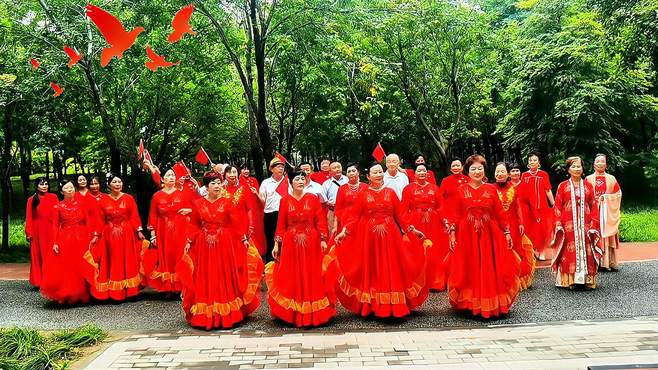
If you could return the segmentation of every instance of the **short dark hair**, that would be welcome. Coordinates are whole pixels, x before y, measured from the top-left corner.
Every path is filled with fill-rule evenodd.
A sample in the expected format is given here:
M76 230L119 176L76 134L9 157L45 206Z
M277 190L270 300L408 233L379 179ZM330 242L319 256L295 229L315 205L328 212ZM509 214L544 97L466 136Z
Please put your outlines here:
M296 177L300 176L306 179L307 175L304 171L302 171L299 169L295 169L292 171L288 172L288 177L290 182L292 182Z
M345 168L346 170L350 168L351 167L355 167L360 173L360 167L358 163L354 162L349 162L346 166Z
M419 164L414 164L414 173L418 168L418 167L422 166L425 167L426 170L428 170L426 163L423 163Z
M106 176L107 184L111 183L114 178L117 178L123 181L121 175L115 172L108 172Z
M239 176L240 171L235 165L229 164L224 167L223 175L225 179L227 174L232 169L236 169L236 170L238 173Z

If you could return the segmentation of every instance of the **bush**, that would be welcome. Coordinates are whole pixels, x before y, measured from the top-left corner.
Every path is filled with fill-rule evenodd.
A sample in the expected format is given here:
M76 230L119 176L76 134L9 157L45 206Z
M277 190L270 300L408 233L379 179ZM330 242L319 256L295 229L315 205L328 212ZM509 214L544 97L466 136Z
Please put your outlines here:
M642 209L632 208L628 210L622 210L622 217L620 225L620 238L622 242L649 242L658 241L658 209Z
M70 361L78 357L80 352L79 348L98 344L108 336L99 326L87 325L74 330L65 330L54 333L48 336L31 329L19 328L0 329L0 369L12 370L35 369L62 369L67 367Z

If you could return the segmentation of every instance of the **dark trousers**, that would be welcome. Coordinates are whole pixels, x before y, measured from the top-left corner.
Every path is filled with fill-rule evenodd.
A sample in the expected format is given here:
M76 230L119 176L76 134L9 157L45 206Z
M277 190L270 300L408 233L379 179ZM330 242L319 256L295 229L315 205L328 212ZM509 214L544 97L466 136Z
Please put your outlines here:
M264 213L264 228L267 246L267 250L265 256L265 261L268 262L273 261L272 253L274 245L274 239L276 231L279 212L274 212L270 213Z

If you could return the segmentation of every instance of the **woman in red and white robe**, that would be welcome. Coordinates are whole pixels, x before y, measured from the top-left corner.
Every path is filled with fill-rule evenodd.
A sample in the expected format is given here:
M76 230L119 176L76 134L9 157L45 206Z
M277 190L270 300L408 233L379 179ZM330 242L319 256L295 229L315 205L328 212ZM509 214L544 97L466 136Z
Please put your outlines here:
M578 157L571 157L565 162L570 179L563 182L558 186L554 210L555 214L555 233L554 246L556 253L552 266L556 276L556 286L572 288L583 285L587 289L596 289L596 275L603 252L598 245L600 237L599 230L599 222L595 198L594 189L590 183L582 179L583 170L582 159Z
M620 246L620 242L618 229L621 215L620 209L622 194L619 184L613 175L606 173L607 165L607 156L604 154L597 154L595 158L594 165L595 173L591 175L587 176L586 180L593 186L600 220L603 255L601 262L601 267L613 271L618 271L619 266L616 253Z

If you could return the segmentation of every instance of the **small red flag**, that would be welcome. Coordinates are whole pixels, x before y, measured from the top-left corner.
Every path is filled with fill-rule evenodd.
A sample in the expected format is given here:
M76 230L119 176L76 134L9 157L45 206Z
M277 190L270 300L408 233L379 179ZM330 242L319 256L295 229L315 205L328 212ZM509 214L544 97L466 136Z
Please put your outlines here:
M138 158L141 160L143 156L145 149L144 143L142 138L140 141L138 151Z
M150 161L148 162L152 163L152 158L149 151L146 149L145 148L143 155L144 153L144 161Z
M277 151L275 153L275 157L279 159L279 160L285 164L288 163L287 159ZM286 191L287 193L287 190Z
M280 182L275 190L281 197L283 197L289 194L288 189L289 189L289 185L288 178L284 175L283 179Z
M191 172L188 167L187 167L183 161L179 161L172 167L177 179L181 178L182 177L187 176L191 177Z
M195 157L196 162L200 164L205 166L211 163L210 157L208 155L205 150L201 147L197 153Z
M384 150L380 143L379 142L374 150L373 149L372 156L379 162L380 162L384 159L386 155Z

